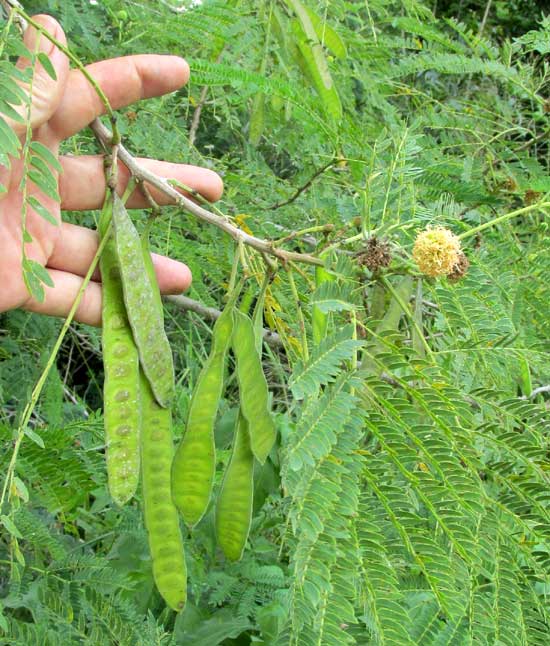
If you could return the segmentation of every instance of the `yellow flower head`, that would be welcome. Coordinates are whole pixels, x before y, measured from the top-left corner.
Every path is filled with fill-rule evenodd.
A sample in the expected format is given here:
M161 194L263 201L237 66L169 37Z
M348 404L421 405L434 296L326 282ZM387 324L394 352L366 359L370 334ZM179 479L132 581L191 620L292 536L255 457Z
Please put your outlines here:
M459 238L448 229L441 227L430 228L419 233L415 241L413 249L413 258L423 274L434 277L451 274L459 261L461 252L460 243Z

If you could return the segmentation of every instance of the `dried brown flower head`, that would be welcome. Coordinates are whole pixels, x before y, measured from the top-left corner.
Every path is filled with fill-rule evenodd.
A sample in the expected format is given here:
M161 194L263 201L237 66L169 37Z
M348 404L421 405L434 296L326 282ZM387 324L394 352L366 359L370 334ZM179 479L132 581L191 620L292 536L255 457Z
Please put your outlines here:
M381 268L389 266L391 262L392 258L390 247L388 243L373 236L367 242L366 247L358 256L358 263L366 267L373 272L377 271Z
M461 251L459 253L458 260L453 269L447 276L449 280L454 282L460 280L466 274L470 264L465 254Z
M451 273L459 261L459 255L461 252L459 238L448 229L441 227L427 229L419 233L415 241L412 255L420 270L424 274L433 277L447 275Z
M524 195L524 202L526 205L530 205L536 202L541 198L542 194L542 193L535 191L531 189L527 189Z
M501 185L504 190L511 192L516 192L518 189L518 185L516 181L513 177L507 177L502 183Z

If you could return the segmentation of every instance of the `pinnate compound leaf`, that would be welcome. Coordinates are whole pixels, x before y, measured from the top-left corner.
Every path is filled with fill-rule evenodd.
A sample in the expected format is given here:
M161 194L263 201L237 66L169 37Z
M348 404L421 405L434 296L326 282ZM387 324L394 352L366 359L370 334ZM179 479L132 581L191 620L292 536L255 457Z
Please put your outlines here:
M27 260L28 265L30 269L36 277L36 278L49 287L54 287L54 283L50 275L47 270L43 265L36 261L32 260Z
M349 290L335 282L322 282L316 289L311 297L310 304L325 314L332 311L350 311L356 308L351 301Z
M357 385L358 381L352 373L344 372L336 381L325 389L320 397L310 405L304 407L295 432L290 438L288 452L288 464L291 469L296 471L308 466L313 466L319 460L329 455L351 412L357 404L357 400L349 391L351 385Z
M28 177L44 194L57 202L60 202L60 197L58 191L57 183L52 174L48 175L35 169L29 171Z
M49 57L43 52L39 52L37 55L39 61L45 70L52 80L57 81L57 75L54 67Z
M363 342L353 339L353 326L349 325L327 338L317 346L307 362L299 361L290 380L289 385L294 396L298 399L313 395L318 391L319 387L333 381L339 371L341 363L351 358L356 349L363 345Z
M43 159L46 163L59 172L63 171L62 167L58 159L47 146L37 141L33 141L30 145L31 150L37 155Z
M43 302L45 297L45 293L43 285L50 287L54 287L54 283L46 268L38 262L28 258L24 258L22 262L23 278L27 289L32 296L34 298L39 302Z
M12 104L5 100L0 95L0 113L19 123L25 123L24 117L20 114L13 108Z
M34 274L30 269L23 267L23 279L27 290L32 297L37 301L41 303L44 302L45 296L45 292L41 282Z
M20 142L14 132L2 117L0 117L0 151L7 154L17 157L21 146Z
M32 207L35 212L51 224L56 225L56 227L59 223L55 217L47 208L43 206L37 198L33 196L29 196L28 200L28 204Z
M294 37L307 68L322 101L327 114L337 121L342 119L342 105L331 76L326 58L309 15L305 8L299 0L286 0L299 20L292 21L292 30Z

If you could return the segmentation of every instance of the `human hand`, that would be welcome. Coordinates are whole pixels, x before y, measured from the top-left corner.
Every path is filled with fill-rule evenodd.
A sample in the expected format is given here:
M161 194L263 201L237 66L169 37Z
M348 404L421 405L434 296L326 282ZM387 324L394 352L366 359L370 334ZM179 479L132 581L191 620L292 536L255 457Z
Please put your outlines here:
M58 178L61 205L43 194L29 181L29 194L36 195L58 222L57 226L48 222L32 210L28 210L26 226L34 241L25 245L26 256L46 267L54 283L54 288L45 286L45 299L41 303L30 296L23 280L22 265L23 248L21 214L23 197L18 188L23 174L22 160L13 160L9 170L0 165L0 182L9 190L0 196L0 239L3 243L0 258L0 312L15 308L59 316L67 316L98 247L98 236L95 231L61 221L61 210L84 210L101 208L105 193L105 181L102 156L61 156L59 160L63 169ZM45 145L58 157L60 142L76 133L106 111L95 91L80 71L70 69L66 56L42 36L38 48L47 54L56 72L57 80L52 80L41 66L37 66L33 83L31 118L34 139ZM184 60L176 56L136 55L90 64L87 69L103 90L114 110L139 100L173 92L185 84L189 76L189 67ZM211 170L188 165L141 159L140 163L159 176L173 178L190 187L212 201L220 198L223 187L220 177ZM186 264L153 253L153 260L161 293L180 293L189 287L192 276ZM96 273L86 288L75 316L76 320L93 325L101 325L101 292L100 275ZM52 17L43 15L33 18L61 43L66 43L62 28ZM128 170L119 163L117 192L122 193L129 179ZM146 201L137 189L130 197L127 206L134 208L147 207ZM37 32L30 26L25 33L25 44L31 52L36 48ZM26 124L7 121L22 141L26 135ZM167 204L167 198L151 189L151 193L158 204ZM19 61L18 65L25 66L29 61Z

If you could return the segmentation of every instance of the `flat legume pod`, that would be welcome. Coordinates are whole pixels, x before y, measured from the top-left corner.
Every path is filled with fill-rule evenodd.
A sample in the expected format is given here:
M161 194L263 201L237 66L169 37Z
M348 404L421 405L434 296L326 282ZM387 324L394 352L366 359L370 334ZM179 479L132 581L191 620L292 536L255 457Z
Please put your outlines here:
M250 438L245 419L239 411L237 418L232 454L226 470L216 505L216 532L219 544L226 557L233 561L240 559L245 547L251 524L253 504L253 477L254 457L250 445Z
M161 406L166 407L170 405L174 392L174 378L172 352L164 328L162 319L157 308L152 306L156 296L145 266L140 238L121 200L114 194L113 219L116 247L120 263L123 291L127 314L139 354L141 366L156 399Z
M141 422L139 388L139 359L131 328L126 315L119 268L112 231L100 258L100 266L102 277L102 341L105 378L104 383L104 416L107 470L109 491L116 504L122 505L134 495L139 481L139 439ZM100 217L99 230L102 237L108 232L112 211L112 197L108 194Z
M153 561L153 573L159 591L169 606L176 610L183 608L186 600L186 565L177 512L171 500L169 478L169 466L173 459L172 422L171 410L159 406L147 381L142 372L142 396L144 410L144 433L142 441L143 467L144 476L143 480L145 523L148 530L150 549ZM150 222L143 232L141 243L144 264L154 297L151 307L155 308L162 322L164 317L161 297L151 257L149 245L149 234ZM163 535L166 530L166 541Z
M151 218L142 232L141 241L142 255L147 277L148 277L154 297L154 306L163 324L164 322L164 314L161 295L151 255L149 235L153 221Z
M268 407L268 392L267 383L263 372L260 354L257 349L253 324L250 318L242 312L235 310L232 344L236 362L240 401L242 413L248 424L252 453L263 465L276 439L276 430L274 422Z
M172 420L170 410L159 406L150 388L148 381L141 371L142 405L143 421L141 439L141 454L143 481L143 497L144 513L150 551L152 559L154 580L161 595L172 609L179 611L184 608L187 596L187 574L183 543L180 529L178 512L172 501L170 487L170 468L173 457Z
M210 500L215 474L216 461L215 454L214 426L220 399L222 395L226 353L231 339L233 320L233 301L229 302L214 326L211 353L198 378L191 400L185 433L176 451L172 467L172 496L186 523L191 526L199 522L206 510Z

